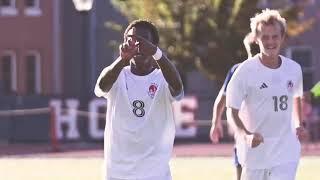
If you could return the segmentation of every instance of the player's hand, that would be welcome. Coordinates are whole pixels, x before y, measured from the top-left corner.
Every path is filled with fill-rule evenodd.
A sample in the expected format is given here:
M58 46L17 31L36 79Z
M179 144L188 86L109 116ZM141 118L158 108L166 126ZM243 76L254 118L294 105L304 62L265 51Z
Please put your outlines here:
M219 139L223 136L223 129L220 123L217 125L213 125L211 128L210 133L210 137L211 141L215 144L215 143L219 143Z
M137 40L131 37L127 37L127 39L126 37L124 43L123 43L119 46L119 50L121 58L126 61L129 61L132 57L138 53L138 50L139 42L135 41Z
M157 46L155 45L151 42L143 37L142 37L138 35L132 34L128 34L127 36L137 40L139 42L138 45L138 53L140 53L146 56L151 56L155 54L157 50Z
M300 126L301 127L297 127L296 130L296 134L300 142L307 139L308 134L307 133L306 129L304 127Z
M247 143L251 145L252 148L254 148L258 146L265 141L264 140L264 139L262 135L258 133L252 133L254 134L246 135L246 137Z

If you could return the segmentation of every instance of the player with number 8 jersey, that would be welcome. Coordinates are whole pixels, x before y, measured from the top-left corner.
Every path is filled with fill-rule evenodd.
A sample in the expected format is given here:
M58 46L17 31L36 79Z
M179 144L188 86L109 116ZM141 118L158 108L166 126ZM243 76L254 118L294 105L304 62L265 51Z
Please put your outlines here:
M117 60L103 70L98 78L95 89L95 94L99 97L104 97L108 100L104 141L105 161L106 173L104 177L105 180L118 180L122 179L131 180L171 180L171 175L169 166L175 134L175 126L172 109L172 101L183 98L183 87L181 79L175 67L157 46L159 40L158 33L155 26L151 22L143 20L135 20L127 28L124 34L124 43L119 47L120 55Z

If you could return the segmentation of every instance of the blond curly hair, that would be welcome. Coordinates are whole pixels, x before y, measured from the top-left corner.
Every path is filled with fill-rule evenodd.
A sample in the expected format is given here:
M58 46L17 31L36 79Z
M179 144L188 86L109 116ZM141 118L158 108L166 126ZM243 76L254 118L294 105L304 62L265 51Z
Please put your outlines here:
M256 37L259 32L259 26L260 24L269 25L273 25L278 22L281 28L281 34L283 37L286 31L286 21L280 14L278 10L264 9L266 10L262 10L262 12L257 14L253 17L250 20L250 25L251 31L255 37Z

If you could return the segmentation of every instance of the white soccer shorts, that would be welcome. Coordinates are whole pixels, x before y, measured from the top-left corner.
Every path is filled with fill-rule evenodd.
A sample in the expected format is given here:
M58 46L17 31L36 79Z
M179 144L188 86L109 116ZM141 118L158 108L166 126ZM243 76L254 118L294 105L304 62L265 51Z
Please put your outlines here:
M141 178L131 179L129 180L173 180L172 179L171 175L170 170L167 174L160 176L146 178L142 178L142 179ZM107 176L106 180L128 180L126 179L122 179L109 177Z
M292 163L288 163L281 165L276 166L270 169L249 169L244 167L242 171L241 180L295 180L296 173L297 169L298 163L294 162L290 162Z

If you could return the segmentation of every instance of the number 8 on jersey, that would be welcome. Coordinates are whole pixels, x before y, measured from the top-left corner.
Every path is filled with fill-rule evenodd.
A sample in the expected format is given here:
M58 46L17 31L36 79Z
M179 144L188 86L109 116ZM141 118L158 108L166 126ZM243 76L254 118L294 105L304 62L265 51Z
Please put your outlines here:
M140 100L134 100L132 104L134 108L133 107L133 112L135 115L135 116L139 117L143 117L145 114L145 110L143 109L144 107L144 102Z

